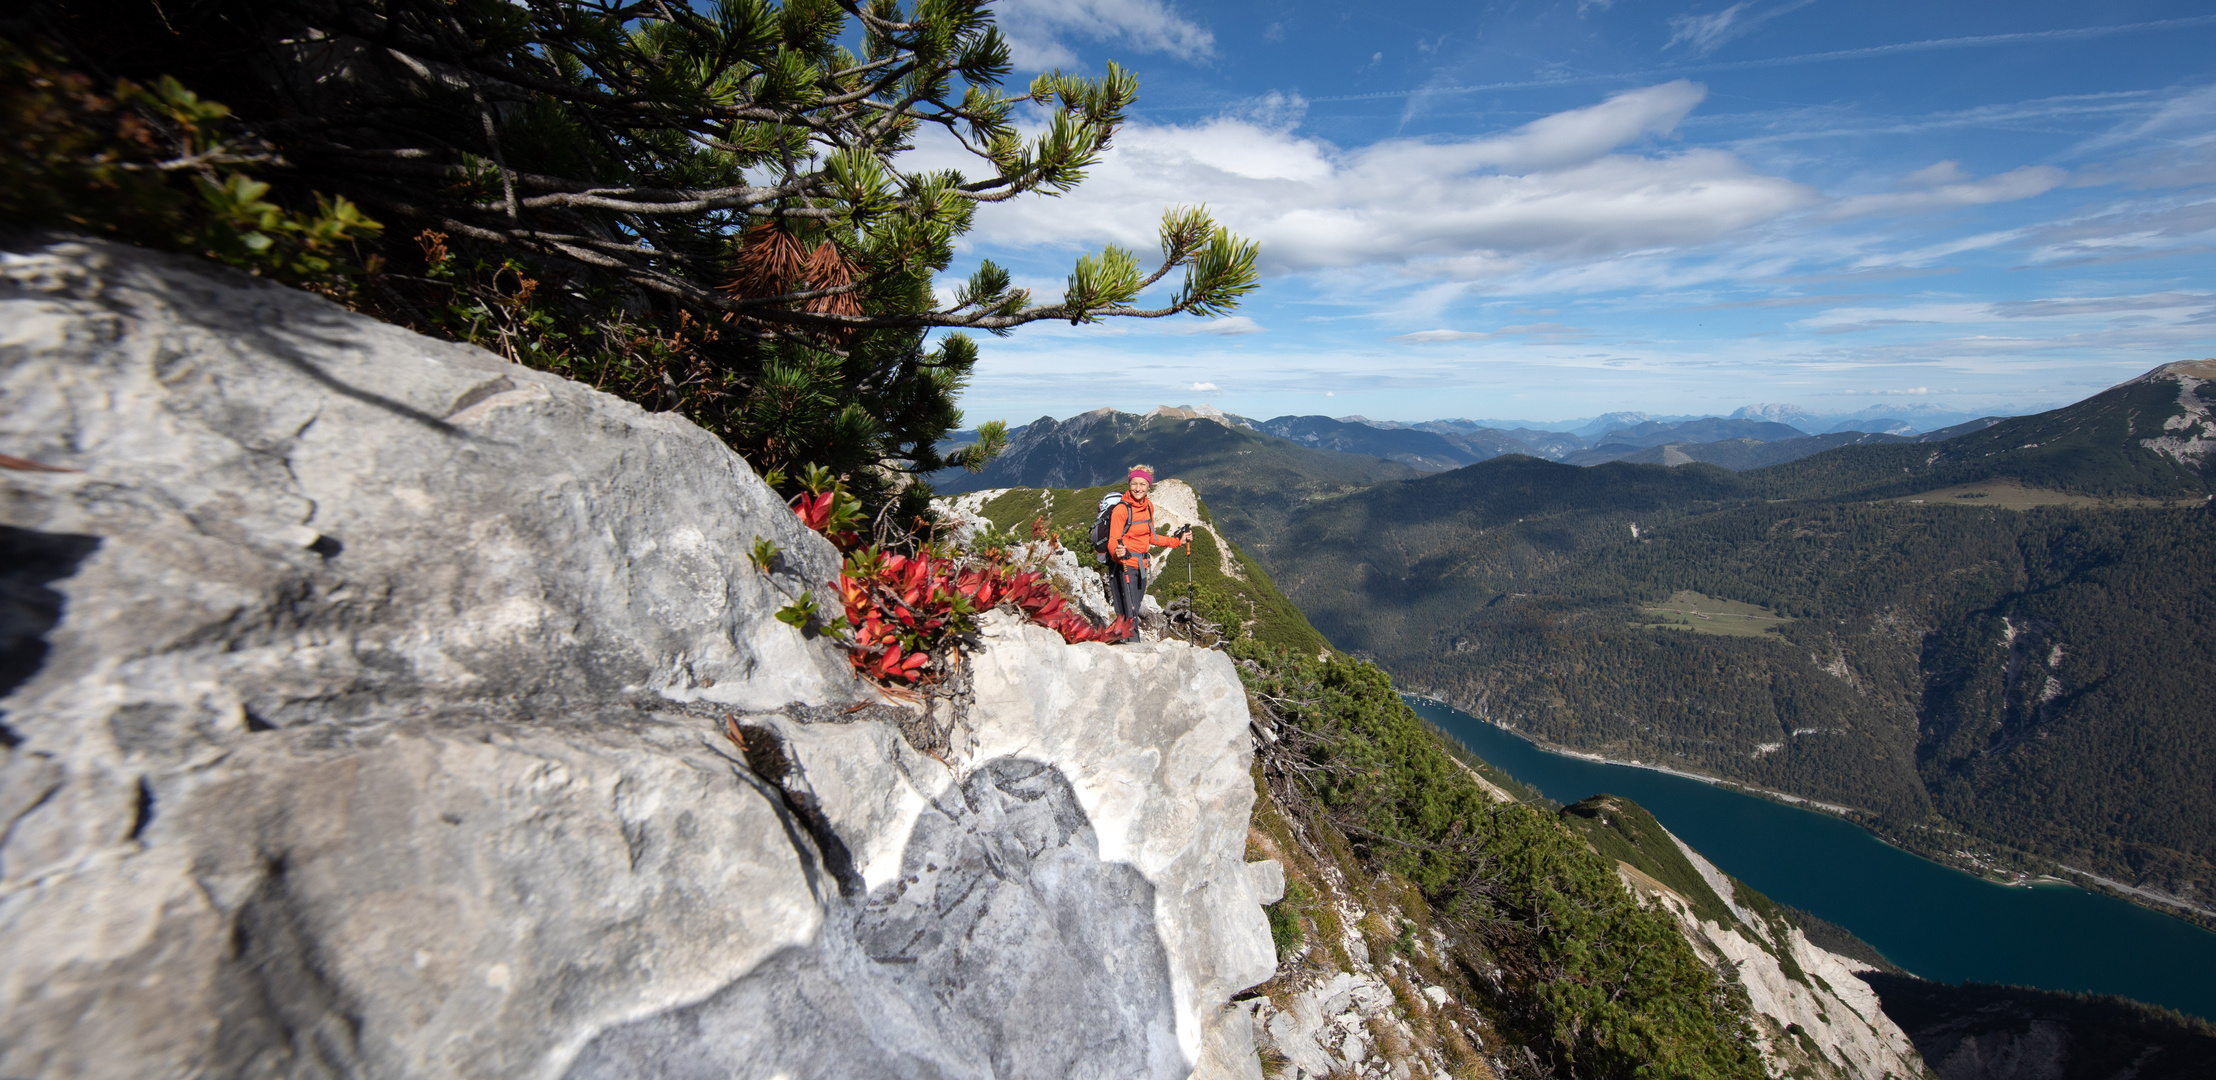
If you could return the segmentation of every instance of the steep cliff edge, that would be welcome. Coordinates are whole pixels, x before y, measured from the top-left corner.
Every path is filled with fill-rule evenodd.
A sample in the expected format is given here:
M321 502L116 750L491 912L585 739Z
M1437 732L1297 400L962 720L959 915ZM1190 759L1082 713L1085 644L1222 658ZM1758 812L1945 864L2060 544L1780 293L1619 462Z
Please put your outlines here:
M971 673L976 701L945 760L915 750L834 647L773 620L774 609L835 575L837 560L729 450L688 422L202 264L105 245L57 242L0 256L0 451L17 458L0 480L0 1075L903 1076L1184 1076L1222 1041L1222 1002L1270 974L1274 957L1243 847L1252 800L1245 698L1225 656L1180 645L1073 646L1004 618L990 621ZM758 536L785 552L765 574L743 557Z
M1860 976L1869 966L1818 947L1772 900L1724 873L1664 827L1640 805L1617 796L1597 795L1565 809L1564 817L1604 857L1612 859L1630 892L1672 914L1688 942L1712 965L1735 970L1768 1060L1780 1074L1848 1080L1907 1080L1926 1075L1925 1065L1907 1035L1883 1010L1878 997Z

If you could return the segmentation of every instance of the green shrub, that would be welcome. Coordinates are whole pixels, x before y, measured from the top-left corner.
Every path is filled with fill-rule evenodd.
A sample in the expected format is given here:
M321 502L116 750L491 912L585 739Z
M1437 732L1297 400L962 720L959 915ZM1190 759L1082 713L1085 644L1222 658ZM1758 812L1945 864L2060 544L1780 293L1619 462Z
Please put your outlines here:
M1276 904L1267 905L1264 909L1280 962L1297 951L1303 943L1305 934L1302 919L1314 902L1314 894L1303 882L1288 878L1284 897Z
M1526 1042L1557 1075L1615 1078L1680 1076L1761 1078L1744 991L1701 961L1667 914L1641 905L1624 889L1613 866L1553 815L1526 805L1496 803L1460 768L1374 665L1347 657L1320 659L1247 640L1232 643L1251 695L1277 715L1283 735L1271 753L1296 757L1272 767L1272 790L1282 804L1311 807L1346 834L1369 869L1398 872L1417 884L1465 949L1479 951L1501 970L1497 1004L1512 1035Z

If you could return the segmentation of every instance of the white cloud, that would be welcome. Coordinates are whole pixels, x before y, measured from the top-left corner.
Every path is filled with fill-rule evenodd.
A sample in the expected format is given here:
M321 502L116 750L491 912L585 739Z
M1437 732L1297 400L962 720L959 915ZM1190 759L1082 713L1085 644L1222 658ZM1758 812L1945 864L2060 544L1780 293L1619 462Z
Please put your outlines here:
M1478 140L1466 146L1467 166L1529 171L1555 169L1587 163L1641 136L1669 134L1706 96L1706 87L1686 80L1677 81L1614 95L1599 105L1559 113L1537 120L1507 135Z
M1969 175L1961 169L1959 162L1954 160L1944 160L1903 177L1898 186L1905 189L1922 189L1962 183L1970 180Z
M1180 322L1178 332L1189 335L1234 336L1266 332L1266 328L1254 321L1250 316L1234 315L1191 322Z
M1309 106L1307 100L1299 93L1287 94L1273 90L1268 93L1238 104L1227 110L1224 115L1246 121L1265 130L1287 132L1297 127L1304 119Z
M1886 214L1897 215L2020 200L2040 195L2062 184L2069 176L2064 170L2049 166L2027 166L1978 180L1947 182L1960 174L1954 162L1942 162L1904 178L1904 186L1913 182L1925 189L1855 196L1838 201L1827 215L1835 220ZM1936 186L1924 186L1925 179L1939 180Z
M1194 382L1188 389L1193 392L1219 392L1221 388L1216 384L1212 382Z
M1619 94L1593 106L1549 116L1511 132L1469 140L1394 139L1351 150L1242 118L1219 117L1189 125L1129 124L1080 188L1064 198L1019 200L980 208L972 240L989 245L1091 247L1106 240L1146 251L1155 246L1152 229L1165 205L1204 203L1228 227L1260 243L1265 272L1280 274L1387 265L1417 277L1468 281L1512 272L1539 258L1588 258L1705 242L1814 203L1820 196L1809 187L1757 173L1733 154L1712 149L1646 155L1618 152L1626 143L1671 131L1706 92L1696 84L1680 81ZM935 165L928 144L917 155Z
M1495 331L1489 332L1458 331L1447 329L1434 329L1393 336L1390 340L1404 341L1417 344L1431 344L1490 339L1513 336L1583 334L1590 332L1584 328L1549 322L1504 326Z
M1176 14L1161 0L1002 0L995 12L998 27L1009 42L1014 66L1020 71L1037 71L1056 67L1073 68L1081 65L1080 55L1063 41L1071 37L1169 55L1189 62L1214 55L1213 32Z

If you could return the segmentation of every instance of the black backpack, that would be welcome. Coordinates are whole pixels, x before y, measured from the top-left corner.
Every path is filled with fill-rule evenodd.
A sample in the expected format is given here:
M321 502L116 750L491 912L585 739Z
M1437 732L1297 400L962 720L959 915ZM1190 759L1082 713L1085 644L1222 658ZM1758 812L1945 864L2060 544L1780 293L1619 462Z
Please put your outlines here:
M1123 496L1121 492L1112 492L1102 497L1098 505L1090 536L1095 552L1096 561L1107 564L1110 560L1108 544L1112 511L1116 504L1122 501Z

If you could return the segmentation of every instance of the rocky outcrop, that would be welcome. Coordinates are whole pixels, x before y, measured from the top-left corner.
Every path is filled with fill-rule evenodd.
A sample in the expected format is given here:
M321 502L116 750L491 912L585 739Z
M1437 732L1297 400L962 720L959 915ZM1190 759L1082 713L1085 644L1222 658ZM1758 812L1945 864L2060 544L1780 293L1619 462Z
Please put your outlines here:
M1020 542L1015 560L1044 572L1060 592L1094 623L1105 623L1116 617L1099 564L1079 557L1057 540L1032 540L1020 523L1014 530ZM933 500L933 508L954 527L956 541L968 544L995 525L983 512L984 505L1007 493L1008 489L991 489ZM1047 509L1051 513L1053 491L1044 492Z
M2133 382L2152 382L2166 378L2177 385L2177 411L2163 420L2159 436L2137 440L2139 445L2187 466L2205 465L2211 451L2216 449L2216 410L2211 404L2216 395L2201 393L2199 388L2216 377L2216 359L2173 363L2161 366Z
M55 242L0 257L0 453L48 468L0 470L0 1076L1184 1076L1222 1036L1225 999L1269 975L1274 958L1242 850L1251 800L1244 698L1225 658L1179 645L1066 646L1050 633L997 618L970 663L975 703L944 753L919 753L900 732L915 719L854 681L839 650L771 618L777 607L833 578L838 560L733 453L690 423L203 264L99 244ZM783 552L765 573L743 557L757 537Z
M1034 541L1025 539L1018 546L1017 560L1043 571L1089 618L1101 623L1116 617L1104 586L1098 563L1080 557L1056 540ZM1167 534L1189 524L1196 531L1208 533L1215 539L1221 573L1243 581L1245 573L1231 556L1231 544L1200 512L1198 493L1183 480L1166 479L1154 489L1152 497L1156 509L1157 531ZM966 543L995 525L984 513L984 507L1010 489L989 489L932 501L934 508L956 527L955 537ZM1172 548L1155 551L1150 564L1150 574L1158 574L1168 562ZM1044 488L1039 492L1049 517L1054 513L1056 491ZM1026 534L1021 522L1013 528L1020 538ZM1158 606L1151 595L1146 602L1150 611ZM1089 522L1094 507L1086 507L1086 518Z
M1693 948L1719 968L1729 967L1746 993L1766 1059L1777 1074L1863 1080L1909 1080L1927 1075L1922 1058L1901 1028L1883 1012L1878 996L1859 976L1868 966L1813 945L1799 928L1748 909L1738 901L1733 883L1716 867L1672 834L1669 838L1735 919L1729 926L1699 917L1693 902L1631 868L1619 866L1629 889L1672 912Z

